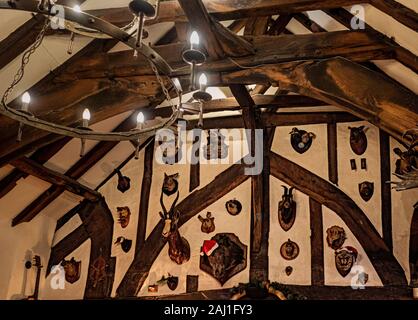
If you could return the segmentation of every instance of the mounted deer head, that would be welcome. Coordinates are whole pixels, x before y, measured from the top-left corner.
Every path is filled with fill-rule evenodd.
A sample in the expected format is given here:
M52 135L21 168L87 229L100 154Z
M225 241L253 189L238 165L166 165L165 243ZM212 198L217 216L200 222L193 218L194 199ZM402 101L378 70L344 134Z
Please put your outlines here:
M176 205L179 198L179 193L177 190L177 195L174 201L171 206L168 212L163 201L163 191L160 197L160 202L163 212L164 213L160 212L160 216L164 222L164 228L163 226L162 236L168 240L169 246L169 255L170 259L180 265L181 264L188 261L190 258L190 246L188 242L185 238L181 237L178 228L178 224L180 213L178 210L175 210Z

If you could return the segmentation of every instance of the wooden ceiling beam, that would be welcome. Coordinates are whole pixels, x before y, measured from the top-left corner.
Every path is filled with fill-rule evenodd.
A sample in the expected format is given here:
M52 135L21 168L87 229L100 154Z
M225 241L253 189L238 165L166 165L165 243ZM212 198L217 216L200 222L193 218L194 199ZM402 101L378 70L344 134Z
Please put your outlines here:
M35 42L37 36L42 28L46 18L41 14L35 14L30 19L20 26L8 36L0 42L0 69L6 66L21 54ZM72 0L59 0L57 4L71 5L72 4L81 4L87 0L80 0L76 2Z
M102 141L97 144L83 157L78 161L69 169L65 172L65 176L71 179L76 180L80 179L83 175L97 163L116 146L119 142L109 141ZM12 225L15 226L21 223L30 221L65 191L65 187L58 185L53 185L48 190L43 193L23 210L12 220ZM114 131L128 131L136 126L135 116L130 116L121 123L120 125L116 127ZM12 165L16 162L13 160Z
M203 42L210 57L217 59L227 56L233 57L246 55L255 53L251 45L245 39L238 37L231 31L222 25L209 15L202 1L203 0L178 0L181 6L194 30L198 32L203 39Z
M91 201L96 201L102 196L97 192L79 183L75 180L57 172L53 170L47 168L41 165L34 161L27 158L21 158L11 162L11 165L28 174L36 177L52 184L57 187L61 188Z
M375 38L379 38L383 41L389 44L393 43L394 52L395 54L394 59L397 59L401 63L415 72L418 73L418 58L415 54L408 50L398 45L391 39L390 39L385 35L373 28L369 25L365 23L365 32L369 34L370 36ZM346 10L342 8L336 8L323 11L334 19L344 25L346 28L351 29L351 21L353 17L351 13Z
M314 1L310 0L261 0L257 1L239 0L203 0L202 2L209 14L219 21L241 19L251 17L268 16L308 11L342 7L362 3L366 3L370 0L318 0ZM187 17L178 1L165 1L160 3L160 9L157 19L145 23L149 25L162 22L187 21ZM90 14L95 15L115 24L124 25L131 21L132 16L128 8L113 8L109 9L104 9L85 11Z
M242 66L248 66L297 60L322 59L337 56L341 56L351 60L361 62L373 59L384 59L393 58L395 47L362 31L339 31L335 32L300 35L260 36L250 36L245 38L253 43L257 54L233 59ZM68 68L65 72L54 80L64 82L82 79L136 76L153 74L149 64L141 60L133 60L131 51L122 51L108 54L99 54L93 57L83 59L79 63ZM176 69L176 75L188 75L189 69L182 59L181 55L187 43L177 43L172 45L154 47L154 49ZM229 59L207 61L199 70L213 72L240 69L237 65Z
M293 91L325 101L333 105L339 106L351 113L377 126L401 142L404 132L415 127L418 122L418 96L412 92L397 85L388 78L346 59L338 57L319 61L304 61L265 66L229 73L222 76L221 82L231 84L235 83L242 84L250 84L256 82L267 82L279 84L281 88L289 88Z
M408 27L417 33L418 27L418 13L411 9L405 6L401 3L397 1L391 0L369 0L370 4L376 8L390 16L402 24Z

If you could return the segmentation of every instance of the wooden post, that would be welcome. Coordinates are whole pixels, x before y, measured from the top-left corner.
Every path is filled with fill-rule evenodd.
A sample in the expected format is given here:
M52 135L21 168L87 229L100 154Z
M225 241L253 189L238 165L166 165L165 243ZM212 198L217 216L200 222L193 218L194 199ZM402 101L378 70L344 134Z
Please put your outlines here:
M324 285L324 258L323 229L323 223L322 208L321 204L314 200L315 199L310 198L309 201L310 209L311 243L311 280L312 286L320 286Z
M380 143L380 150L381 172L381 207L382 229L383 238L388 248L393 249L392 230L392 204L391 185L386 182L391 180L391 167L390 156L391 152L390 147L390 138L388 134L381 130L379 131Z
M337 143L337 127L336 123L331 123L327 125L327 130L328 152L328 172L329 180L336 185L338 185L338 166Z

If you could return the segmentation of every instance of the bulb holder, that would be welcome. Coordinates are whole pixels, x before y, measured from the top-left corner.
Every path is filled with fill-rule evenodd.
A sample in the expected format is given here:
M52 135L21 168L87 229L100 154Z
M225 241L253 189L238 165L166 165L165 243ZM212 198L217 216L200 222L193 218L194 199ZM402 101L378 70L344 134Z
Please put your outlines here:
M193 94L193 98L198 101L202 101L205 102L210 101L212 100L212 96L208 93L204 91L198 91Z
M147 17L153 17L155 14L155 9L151 4L146 1L142 0L134 0L129 3L129 8L132 13L138 16L142 13L143 14Z
M194 49L188 49L182 53L183 60L187 63L191 65L199 66L203 64L206 60L206 57L204 53L198 50Z

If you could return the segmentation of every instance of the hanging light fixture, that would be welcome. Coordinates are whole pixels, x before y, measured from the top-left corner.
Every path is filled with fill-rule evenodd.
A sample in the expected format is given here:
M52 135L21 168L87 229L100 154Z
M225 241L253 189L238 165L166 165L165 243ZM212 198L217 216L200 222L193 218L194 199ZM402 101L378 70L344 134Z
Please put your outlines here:
M22 102L20 112L21 112L26 115L30 116L34 116L29 112L30 101L31 103L31 97L29 93L27 92L25 92L22 96L21 100ZM19 122L19 125L17 139L16 139L19 143L22 139L23 131L24 124L21 122Z
M207 77L205 73L202 73L199 78L199 82L200 90L195 92L192 97L199 102L199 109L200 107L199 114L199 120L198 125L201 129L203 126L203 102L206 102L212 100L212 96L208 93L206 91L207 81L208 81Z
M145 117L143 113L141 112L139 112L136 119L137 123L137 129L140 130L141 130L145 121ZM138 160L139 158L139 154L140 142L138 139L137 144L135 151L135 159Z
M182 55L185 62L191 65L190 91L191 90L192 91L196 90L195 81L195 72L196 66L200 66L201 65L206 61L206 57L204 53L199 50L198 48L200 41L199 34L195 31L194 30L191 34L190 39L190 49L184 51Z
M82 125L81 129L86 130L91 130L89 127L89 122L91 118L91 116L90 112L88 108L85 108L82 115ZM85 152L85 140L83 137L81 140L81 146L80 157L83 157Z
M174 71L163 58L149 46L141 43L144 20L154 15L151 19L156 19L160 0L156 0L156 9L144 0L132 0L129 6L134 15L132 22L127 26L119 28L97 17L84 13L79 6L69 7L63 5L55 6L55 1L51 0L27 1L6 1L0 0L0 9L7 9L20 10L45 15L47 18L36 40L23 54L22 63L11 84L2 96L0 107L0 114L19 122L18 141L22 139L22 127L27 125L56 134L82 139L82 149L80 153L84 153L85 140L110 141L138 141L141 137L154 135L157 130L168 127L175 123L180 113L180 104L174 105L164 80L160 75L160 72L167 76L168 81L172 81L171 75ZM41 44L53 18L58 17L64 21L64 27L72 32L68 52L72 54L74 35L81 34L93 38L109 38L121 41L142 55L150 64L160 86L172 108L172 113L170 117L154 122L152 126L138 126L134 129L126 132L98 132L91 130L88 126L91 115L86 111L83 115L82 121L83 125L78 127L72 127L51 122L38 118L29 112L30 96L22 96L22 105L20 109L15 109L8 106L8 98L23 78L25 68L29 61L31 56ZM173 84L173 88L179 93L177 85Z

